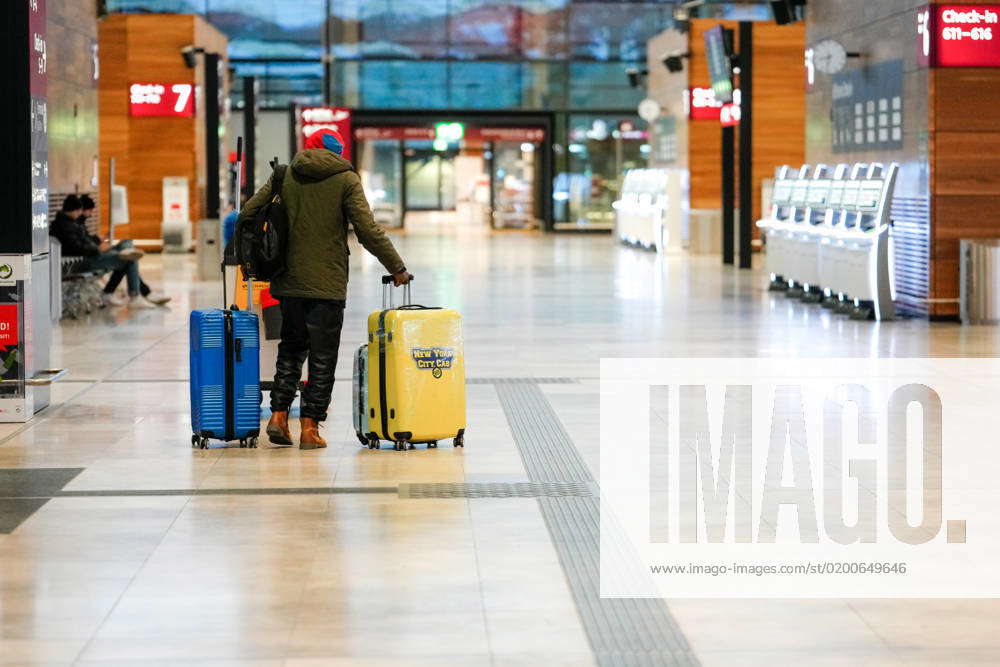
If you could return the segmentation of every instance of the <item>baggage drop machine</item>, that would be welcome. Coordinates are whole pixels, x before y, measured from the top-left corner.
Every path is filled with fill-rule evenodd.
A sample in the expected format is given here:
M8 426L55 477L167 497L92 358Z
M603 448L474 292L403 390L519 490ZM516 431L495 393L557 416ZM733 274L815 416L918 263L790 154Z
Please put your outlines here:
M822 225L827 221L827 214L832 183L830 167L821 164L816 166L808 186L806 201L807 205L801 229L797 235L798 246L797 259L797 276L802 285L801 299L808 303L819 303L822 299L822 289L819 266L819 248L824 237Z
M845 231L845 256L844 269L847 273L848 295L854 300L849 314L852 319L874 319L878 321L895 319L894 259L892 249L891 220L891 208L894 189L899 167L897 163L886 165L874 162L868 168L864 179L859 181L856 213L849 217L849 224Z
M776 169L772 197L772 204L767 215L756 223L764 238L766 250L766 267L770 278L769 291L784 291L789 288L786 278L787 270L786 258L782 251L780 235L784 233L780 226L790 217L792 193L797 172L785 165Z
M824 308L836 310L844 296L844 286L838 283L842 275L837 271L839 249L843 246L838 236L843 224L843 198L848 179L855 175L850 164L841 163L834 168L828 201L823 224L818 228L821 232L820 245L818 249L819 275L819 283L822 287L822 299L821 304Z

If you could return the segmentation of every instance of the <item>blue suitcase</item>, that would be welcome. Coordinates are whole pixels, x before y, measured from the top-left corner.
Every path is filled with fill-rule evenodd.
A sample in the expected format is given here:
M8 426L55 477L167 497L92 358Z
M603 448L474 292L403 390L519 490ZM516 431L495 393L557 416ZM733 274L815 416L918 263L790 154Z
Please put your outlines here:
M252 312L235 309L209 309L192 311L190 318L190 386L192 413L192 446L206 449L210 439L228 442L238 440L241 447L255 448L260 431L261 403L259 350L260 346L258 316Z
M207 309L192 311L190 318L190 388L192 419L192 446L207 449L210 438L228 443L237 439L242 447L256 448L260 429L262 394L260 384L260 341L258 316L252 312L252 281L248 281L248 310L243 311L234 306L227 309ZM237 173L236 192L241 191L243 138L237 140ZM224 261L221 267L224 305L228 298Z

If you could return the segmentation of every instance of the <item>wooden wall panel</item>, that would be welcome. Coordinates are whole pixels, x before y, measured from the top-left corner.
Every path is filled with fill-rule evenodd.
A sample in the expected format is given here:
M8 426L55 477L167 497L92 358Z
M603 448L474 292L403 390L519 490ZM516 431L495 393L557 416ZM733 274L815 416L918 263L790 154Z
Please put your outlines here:
M121 230L121 235L137 239L160 239L162 220L162 179L169 176L186 177L190 185L190 210L193 225L205 215L204 198L205 171L204 144L204 66L200 63L194 71L186 66L181 55L181 48L192 45L223 54L228 50L225 37L199 17L179 14L116 14L101 21L101 50L114 56L103 68L101 80L101 118L111 131L106 141L102 139L102 162L104 169L113 155L117 160L117 181L129 188L130 224ZM195 118L152 117L134 118L129 116L129 86L136 82L193 83L198 87ZM229 70L224 62L223 73Z

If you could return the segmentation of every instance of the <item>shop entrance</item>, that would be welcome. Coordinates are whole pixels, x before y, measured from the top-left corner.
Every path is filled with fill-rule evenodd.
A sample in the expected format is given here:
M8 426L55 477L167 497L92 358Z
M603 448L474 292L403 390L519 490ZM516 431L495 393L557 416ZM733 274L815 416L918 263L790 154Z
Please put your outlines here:
M494 125L492 119L448 119L441 121L402 124L395 118L384 119L356 117L353 134L355 162L378 222L388 228L427 226L488 229L538 229L548 226L551 216L551 161L550 124L534 116L522 125L507 117Z

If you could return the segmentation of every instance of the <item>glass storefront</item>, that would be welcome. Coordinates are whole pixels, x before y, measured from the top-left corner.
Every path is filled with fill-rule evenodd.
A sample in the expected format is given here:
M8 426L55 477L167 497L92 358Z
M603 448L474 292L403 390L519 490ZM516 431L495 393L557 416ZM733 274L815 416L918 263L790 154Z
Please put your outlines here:
M521 142L494 151L490 198L503 204L508 212L550 209L557 228L607 228L624 169L641 164L643 139L615 136L621 123L635 123L634 113L645 91L629 87L625 68L645 61L645 41L671 25L673 2L666 0L334 0L299 0L291 12L273 0L107 0L108 11L163 11L200 13L230 37L229 58L237 76L252 75L260 78L260 104L266 108L287 108L290 103L322 104L324 80L328 80L334 103L357 110L420 110L551 113L555 120L550 138L555 155L552 191L544 193L518 173L538 157L521 151ZM402 207L452 202L455 207L470 196L462 191L450 192L441 183L453 182L462 170L451 172L453 159L435 157L413 144L414 157L398 156L399 150L372 148L372 159L381 164L383 150L400 160L370 173L401 173L385 182L408 182L402 191L375 184L380 216L400 218ZM330 30L330 65L322 64L326 21ZM238 107L241 91L237 86L233 102ZM552 198L543 208L538 201Z

